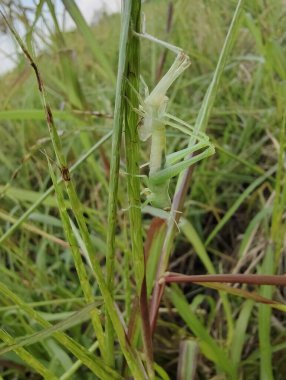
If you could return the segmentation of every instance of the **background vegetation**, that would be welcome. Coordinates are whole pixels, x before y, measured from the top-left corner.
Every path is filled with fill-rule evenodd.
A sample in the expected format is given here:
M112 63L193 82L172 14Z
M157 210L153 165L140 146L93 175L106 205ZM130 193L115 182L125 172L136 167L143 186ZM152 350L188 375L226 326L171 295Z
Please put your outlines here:
M128 371L122 356L122 346L115 345L115 365L105 351L110 343L100 343L99 325L105 319L107 302L93 277L94 263L89 263L87 242L83 237L79 221L83 218L88 228L90 243L97 262L104 270L107 249L109 176L111 158L111 131L113 119L119 49L120 15L106 16L89 30L76 15L77 30L61 33L52 1L40 1L37 6L26 8L15 2L7 12L10 22L26 31L24 41L29 51L35 53L36 41L41 41L41 48L36 57L67 163L70 168L90 149L96 145L93 152L71 174L77 197L82 203L83 215L72 215L77 200L65 197L60 204L63 187L59 184L56 197L50 189L53 173L61 174L54 162L55 157L35 76L24 54L19 49L19 62L15 70L1 78L0 142L1 179L0 296L1 341L0 352L0 379L98 379L128 378ZM187 274L234 273L284 274L285 270L285 212L286 198L285 165L285 111L286 89L285 39L286 3L281 0L255 0L244 4L244 12L235 43L223 73L206 131L216 148L216 154L198 164L193 173L182 220L176 233L169 271ZM251 300L193 284L182 284L165 289L153 340L156 377L165 379L286 379L284 312ZM170 90L170 112L193 125L215 69L236 5L236 1L182 0L171 2L157 0L144 3L143 8L149 33L183 48L191 58L192 65ZM114 297L127 325L132 315L132 301L136 292L128 210L126 163L123 146L121 150L115 240ZM158 256L165 232L165 222L146 209L142 213L144 248L149 255L147 277L149 288L155 274ZM141 73L151 90L173 61L173 55L154 43L141 41ZM285 304L284 288L241 286ZM167 142L168 152L186 147L188 137L169 128ZM60 217L71 220L70 234L82 258L75 264L75 254L67 238L67 229ZM148 144L140 144L140 164L148 163ZM34 210L22 224L11 233L11 228L34 205ZM130 350L130 361L136 366L143 357ZM51 35L43 35L41 26L44 22L51 29ZM132 348L141 346L140 339L132 338ZM71 1L64 1L67 10L72 13ZM45 151L51 158L49 171ZM77 274L78 269L83 276L79 281ZM86 350L90 348L95 353L91 356ZM174 193L175 180L169 192ZM84 279L90 280L86 289Z

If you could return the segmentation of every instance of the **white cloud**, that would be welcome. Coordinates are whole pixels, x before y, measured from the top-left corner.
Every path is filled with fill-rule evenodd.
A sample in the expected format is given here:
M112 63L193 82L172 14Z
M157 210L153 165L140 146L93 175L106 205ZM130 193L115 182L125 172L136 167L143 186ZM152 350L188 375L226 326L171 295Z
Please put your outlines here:
M75 0L81 12L88 23L90 23L100 18L96 16L97 11L101 15L103 10L108 14L116 13L120 12L121 6L121 0ZM66 15L65 26L65 30L71 29L75 27L73 20L71 19L69 15ZM63 6L61 2L57 4L57 11L63 13Z
M94 12L99 11L103 8L105 9L107 13L115 13L120 11L120 1L118 0L79 0L81 1L77 1L77 3L84 16L89 23L90 21L91 23Z
M13 42L9 36L3 35L4 36L0 36L0 44L1 48L0 53L0 74L4 73L10 70L14 67L16 57L15 46Z

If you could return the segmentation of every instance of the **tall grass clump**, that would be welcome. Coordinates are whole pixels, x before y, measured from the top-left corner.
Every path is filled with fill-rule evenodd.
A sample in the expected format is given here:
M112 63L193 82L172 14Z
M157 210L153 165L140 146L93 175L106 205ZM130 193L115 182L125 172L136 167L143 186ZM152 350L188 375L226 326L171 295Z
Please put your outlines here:
M285 330L284 325L286 279L284 275L286 186L285 165L285 82L286 78L284 32L286 9L283 1L269 2L180 0L176 2L128 0L122 2L121 15L104 15L97 25L88 25L75 0L63 1L64 12L74 21L77 29L64 33L56 2L46 0L30 7L13 2L1 5L1 27L13 40L17 50L17 67L2 77L0 97L1 178L0 237L0 379L169 379L284 379ZM177 45L191 58L192 64L174 83L167 93L169 99L167 113L184 121L180 130L166 128L166 153L174 153L194 145L198 135L207 134L216 151L215 155L201 160L170 180L171 209L158 209L146 203L146 184L150 151L150 144L140 141L138 132L144 122L144 100L173 64L174 57L166 46ZM146 31L165 43L160 43L139 36ZM192 127L192 136L182 133L188 124Z

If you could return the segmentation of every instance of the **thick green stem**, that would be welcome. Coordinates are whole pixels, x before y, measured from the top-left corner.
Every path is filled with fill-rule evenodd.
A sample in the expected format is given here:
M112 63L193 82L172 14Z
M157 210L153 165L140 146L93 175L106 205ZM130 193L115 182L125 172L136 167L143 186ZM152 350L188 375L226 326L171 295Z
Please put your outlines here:
M127 179L129 206L130 229L132 246L132 259L133 261L137 296L140 301L140 310L142 330L142 335L149 379L154 379L153 366L153 357L152 342L150 330L148 303L146 287L146 279L142 229L142 220L141 211L139 165L140 156L139 152L138 119L138 114L134 111L139 108L139 100L137 94L139 89L140 75L140 45L139 38L135 36L134 31L140 33L140 23L141 1L131 1L131 20L127 46L127 67L126 76L128 84L126 87L126 97L127 99L125 111L125 143L127 170L128 175Z
M115 234L117 223L117 202L119 174L120 154L122 136L122 132L124 109L125 78L127 69L126 70L127 45L128 35L130 24L131 3L128 1L123 3L122 17L121 22L121 30L119 52L118 71L117 76L115 105L112 144L112 148L110 170L109 195L108 204L108 218L107 241L107 246L106 267L107 275L106 279L108 288L113 298L114 286L115 254ZM108 353L108 363L114 367L114 332L110 314L106 319L106 341Z

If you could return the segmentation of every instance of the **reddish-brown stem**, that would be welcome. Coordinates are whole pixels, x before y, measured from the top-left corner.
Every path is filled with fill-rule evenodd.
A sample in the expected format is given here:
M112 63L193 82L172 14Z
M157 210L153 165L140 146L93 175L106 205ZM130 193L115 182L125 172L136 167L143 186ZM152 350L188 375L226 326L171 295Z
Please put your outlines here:
M151 247L155 236L165 223L166 222L162 219L158 218L154 218L151 223L151 224L147 233L147 237L145 243L144 250L145 262L148 262ZM134 298L131 316L128 326L128 337L131 342L132 340L135 332L136 322L136 317L138 313L139 303L139 302L138 298ZM152 334L152 327L150 322L150 337ZM164 287L164 285L160 287ZM149 314L149 309L148 312Z
M156 282L154 289L154 291L153 296L151 301L153 301L155 298L153 297L156 297L157 303L156 307L153 307L150 314L151 318L150 319L151 332L153 336L156 326L157 319L159 308L160 302L164 293L165 286L165 282ZM151 308L152 306L152 302L151 303ZM153 311L153 315L152 313Z
M184 203L185 198L187 193L192 176L193 172L195 166L191 166L189 169L184 172L183 177L180 188L176 193L173 200L172 204L172 208L171 212L175 220L170 220L167 226L166 234L163 245L157 272L156 277L156 282L153 291L150 306L150 322L152 334L153 334L156 326L158 312L160 303L164 290L164 284L159 284L159 280L164 274L167 268L168 263L169 243L173 238L175 233L175 229L174 227L179 221L181 214L179 211L182 211ZM170 234L172 238L169 238Z
M159 283L209 283L213 282L220 283L237 283L242 284L261 285L265 285L286 286L286 275L275 275L239 274L226 274L204 275L184 275L177 273L171 273L166 273L166 276L162 277Z

